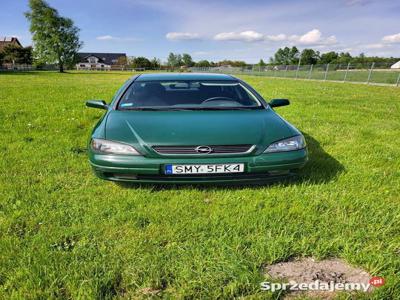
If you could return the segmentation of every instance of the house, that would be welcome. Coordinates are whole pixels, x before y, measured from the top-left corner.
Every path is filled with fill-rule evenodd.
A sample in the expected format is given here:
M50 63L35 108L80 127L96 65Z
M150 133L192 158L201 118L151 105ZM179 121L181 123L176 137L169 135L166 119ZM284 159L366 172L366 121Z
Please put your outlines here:
M22 46L18 39L15 37L0 37L0 52L2 52L5 47L9 45L14 45L22 48Z
M400 61L397 62L391 66L391 69L400 69Z
M78 53L79 61L76 65L77 70L109 70L116 66L121 67L121 65L126 65L127 57L125 53L85 53L82 52Z

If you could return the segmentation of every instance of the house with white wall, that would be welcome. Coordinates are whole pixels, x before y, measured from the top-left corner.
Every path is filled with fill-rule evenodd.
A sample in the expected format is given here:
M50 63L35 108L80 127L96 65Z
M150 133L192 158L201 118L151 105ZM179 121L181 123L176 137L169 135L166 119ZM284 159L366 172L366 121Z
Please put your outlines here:
M77 70L109 70L113 68L113 66L117 66L126 65L127 58L125 53L88 53L80 52L78 54L79 60L76 66Z
M400 61L397 62L391 66L391 69L400 69Z

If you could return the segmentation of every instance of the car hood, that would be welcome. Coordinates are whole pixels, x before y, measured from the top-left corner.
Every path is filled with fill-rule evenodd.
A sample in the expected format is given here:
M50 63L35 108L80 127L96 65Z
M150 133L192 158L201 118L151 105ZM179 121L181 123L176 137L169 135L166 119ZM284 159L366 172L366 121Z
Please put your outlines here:
M223 145L246 144L257 145L259 149L267 146L273 142L297 134L290 126L272 110L268 108L259 110L237 110L215 111L122 111L113 110L109 112L106 123L105 138L111 140L127 143L143 149L156 145L170 146L183 145Z

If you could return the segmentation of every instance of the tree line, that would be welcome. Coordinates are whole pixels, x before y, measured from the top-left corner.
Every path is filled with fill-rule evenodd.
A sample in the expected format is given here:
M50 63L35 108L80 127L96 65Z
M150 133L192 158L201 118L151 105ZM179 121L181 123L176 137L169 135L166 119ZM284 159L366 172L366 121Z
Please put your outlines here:
M229 65L235 67L243 67L247 66L246 62L242 61L228 60L224 60L216 62L206 60L194 61L191 55L187 53L182 54L170 52L165 63L162 63L160 59L155 58L151 59L142 56L136 57L129 57L127 63L128 66L134 68L157 69L165 67L172 68L178 68L201 67L216 67L220 66Z
M373 56L369 57L362 53L357 56L353 56L348 52L338 52L332 51L324 53L320 53L320 52L310 48L306 48L300 52L297 47L294 46L290 48L288 47L280 48L275 52L274 56L270 58L270 64L275 65L290 65L299 64L303 65L320 64L369 64L373 63L392 64L400 60L400 58L391 57L389 58ZM259 64L264 63L261 59Z

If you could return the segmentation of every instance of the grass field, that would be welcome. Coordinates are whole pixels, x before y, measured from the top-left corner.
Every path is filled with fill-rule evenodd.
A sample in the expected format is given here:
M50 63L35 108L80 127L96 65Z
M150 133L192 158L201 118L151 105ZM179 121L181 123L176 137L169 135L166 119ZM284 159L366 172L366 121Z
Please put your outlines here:
M304 133L310 147L310 161L297 181L259 186L235 187L160 187L154 186L124 187L97 179L92 175L85 152L88 135L102 111L85 108L84 99L108 99L130 75L126 73L37 73L0 74L0 172L0 299L93 298L101 299L159 297L166 298L205 299L242 297L246 299L274 299L280 295L261 291L260 282L264 281L262 268L266 264L307 256L319 259L337 257L386 279L386 284L367 297L378 299L400 299L400 92L399 88L242 76L266 98L289 97L293 104L276 110Z

